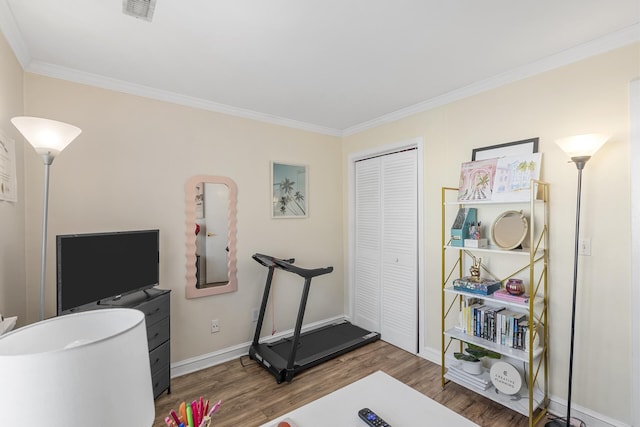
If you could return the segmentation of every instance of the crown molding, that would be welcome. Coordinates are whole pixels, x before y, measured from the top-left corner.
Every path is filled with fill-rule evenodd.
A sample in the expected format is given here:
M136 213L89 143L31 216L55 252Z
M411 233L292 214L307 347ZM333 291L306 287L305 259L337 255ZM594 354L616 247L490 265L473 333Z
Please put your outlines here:
M31 60L31 58L21 33L18 28L13 18L13 14L6 0L0 0L0 30L3 34L22 68L25 69Z
M84 72L39 61L32 61L24 70L28 72L78 83L162 101L234 116L306 131L333 136L341 136L343 132L339 130L263 113L185 95L111 78L96 74Z
M422 102L384 115L366 122L344 129L342 133L343 137L350 136L384 124L394 122L410 116L497 88L504 85L514 82L609 51L618 48L640 41L640 23L629 27L537 61L514 69L432 98Z

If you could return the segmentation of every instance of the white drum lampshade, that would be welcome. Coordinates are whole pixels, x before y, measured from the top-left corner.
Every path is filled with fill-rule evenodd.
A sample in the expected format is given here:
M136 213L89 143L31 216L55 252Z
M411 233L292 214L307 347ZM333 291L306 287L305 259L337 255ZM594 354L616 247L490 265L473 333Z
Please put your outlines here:
M24 327L0 337L0 411L3 425L11 426L26 425L55 427L74 426L111 427L115 425L143 427L153 425L155 414L144 313L137 310L117 308L91 311L60 316Z

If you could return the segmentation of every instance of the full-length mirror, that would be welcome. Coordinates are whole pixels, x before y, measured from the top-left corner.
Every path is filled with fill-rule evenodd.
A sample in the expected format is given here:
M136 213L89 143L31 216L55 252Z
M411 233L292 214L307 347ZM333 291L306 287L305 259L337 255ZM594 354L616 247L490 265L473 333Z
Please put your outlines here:
M185 185L186 207L186 298L193 298L235 291L237 287L236 268L236 217L237 187L231 178L218 176L198 175L189 179Z

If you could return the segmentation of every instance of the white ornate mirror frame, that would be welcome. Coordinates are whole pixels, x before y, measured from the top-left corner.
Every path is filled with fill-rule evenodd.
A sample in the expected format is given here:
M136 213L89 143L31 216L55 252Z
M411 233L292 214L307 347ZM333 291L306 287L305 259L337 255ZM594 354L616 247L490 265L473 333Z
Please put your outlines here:
M237 210L237 187L234 181L227 177L204 175L198 175L190 178L185 185L185 203L186 225L185 235L186 243L186 298L195 298L237 291L236 242L237 222L236 218ZM198 288L196 276L196 205L195 201L196 195L196 187L202 183L224 184L229 188L228 207L228 283L224 285Z

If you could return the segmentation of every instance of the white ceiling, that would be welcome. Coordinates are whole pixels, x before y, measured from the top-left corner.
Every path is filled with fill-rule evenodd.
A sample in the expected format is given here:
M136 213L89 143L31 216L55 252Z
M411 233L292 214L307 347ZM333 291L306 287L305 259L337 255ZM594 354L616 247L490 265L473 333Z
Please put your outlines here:
M0 27L24 68L28 71L184 104L336 135L348 134L401 116L531 75L584 57L640 40L640 0L217 0L157 0L152 23L122 14L122 0L0 0Z

